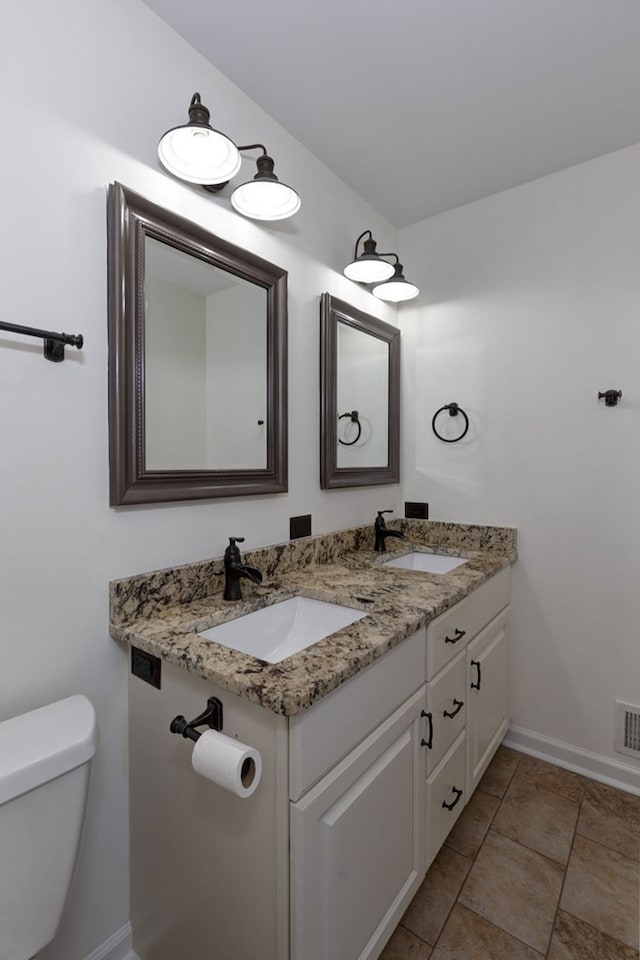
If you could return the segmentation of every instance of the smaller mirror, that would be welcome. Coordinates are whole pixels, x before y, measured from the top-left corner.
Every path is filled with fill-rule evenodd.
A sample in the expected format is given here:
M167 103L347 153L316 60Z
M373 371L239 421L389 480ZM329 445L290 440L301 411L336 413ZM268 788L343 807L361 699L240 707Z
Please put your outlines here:
M326 293L321 298L321 488L326 489L339 487L394 483L399 482L399 436L400 330Z

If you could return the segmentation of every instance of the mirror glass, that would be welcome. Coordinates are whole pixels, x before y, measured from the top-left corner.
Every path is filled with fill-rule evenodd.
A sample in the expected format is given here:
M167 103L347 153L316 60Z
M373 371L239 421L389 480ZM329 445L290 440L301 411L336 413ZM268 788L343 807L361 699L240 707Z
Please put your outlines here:
M358 467L388 467L389 453L388 437L389 369L389 343L338 319L336 348L337 354L336 379L338 429L337 468ZM352 418L355 410L357 418Z
M144 352L145 457L147 470L212 470L265 469L267 464L266 425L267 384L266 317L266 290L147 236L145 240L145 331Z
M399 482L399 396L400 332L397 328L359 310L328 294L321 296L321 487L324 488Z
M287 490L286 332L287 320L287 276L286 271L205 231L199 226L157 206L116 183L109 187L109 359L110 479L112 505L283 492Z

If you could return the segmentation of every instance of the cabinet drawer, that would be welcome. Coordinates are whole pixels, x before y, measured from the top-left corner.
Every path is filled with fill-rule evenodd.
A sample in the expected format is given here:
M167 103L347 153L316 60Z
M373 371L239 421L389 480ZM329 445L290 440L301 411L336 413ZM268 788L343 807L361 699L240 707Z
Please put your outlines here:
M460 602L430 623L427 628L427 681L435 676L444 665L466 646L467 642L498 614L509 603L510 571L508 568L501 571Z
M426 809L427 838L426 843L426 864L427 870L462 811L466 802L465 787L466 761L466 736L464 730L450 749L441 763L427 780Z
M466 717L466 660L465 651L461 650L459 654L441 671L435 679L427 684L426 705L427 717L426 722L427 728L426 737L431 745L426 752L426 771L428 776L433 772L451 745L465 727Z
M333 766L345 756L391 714L413 693L424 684L425 666L425 630L422 628L391 651L307 711L290 719L289 729L290 779L290 799L296 801Z

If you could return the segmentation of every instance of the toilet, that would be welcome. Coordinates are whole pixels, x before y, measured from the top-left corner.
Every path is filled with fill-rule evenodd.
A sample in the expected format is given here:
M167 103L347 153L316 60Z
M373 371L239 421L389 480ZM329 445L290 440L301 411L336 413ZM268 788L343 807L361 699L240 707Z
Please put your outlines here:
M74 869L83 824L91 760L96 750L97 732L94 707L85 696L76 695L0 723L0 960L29 960L55 937Z

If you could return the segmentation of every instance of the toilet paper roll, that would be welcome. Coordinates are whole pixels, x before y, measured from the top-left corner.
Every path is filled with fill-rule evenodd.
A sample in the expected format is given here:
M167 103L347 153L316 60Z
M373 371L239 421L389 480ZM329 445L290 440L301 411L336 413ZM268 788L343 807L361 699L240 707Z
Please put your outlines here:
M208 730L200 735L194 746L192 757L192 766L197 773L238 796L244 798L251 796L256 789L261 779L262 763L260 754L256 749L213 730Z

